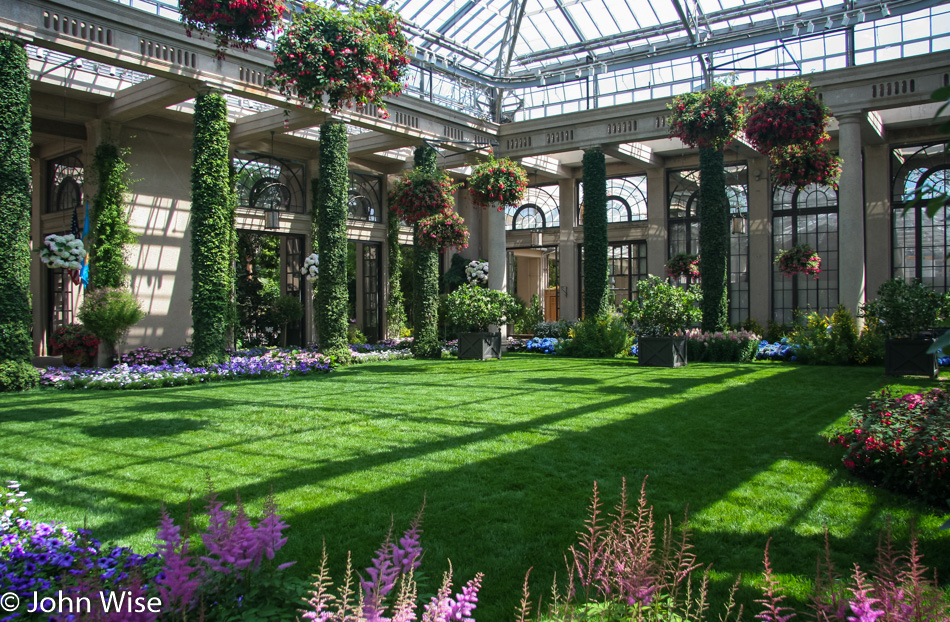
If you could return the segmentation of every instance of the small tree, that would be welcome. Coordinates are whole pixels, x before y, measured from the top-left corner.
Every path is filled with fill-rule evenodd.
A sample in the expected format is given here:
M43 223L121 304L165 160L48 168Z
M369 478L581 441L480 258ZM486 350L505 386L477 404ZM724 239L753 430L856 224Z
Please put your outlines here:
M131 228L127 203L129 188L129 166L116 145L102 142L96 149L92 168L98 187L92 206L91 223L92 243L89 256L90 287L94 289L104 287L118 288L126 285L126 277L131 267L126 263L128 247L136 238Z

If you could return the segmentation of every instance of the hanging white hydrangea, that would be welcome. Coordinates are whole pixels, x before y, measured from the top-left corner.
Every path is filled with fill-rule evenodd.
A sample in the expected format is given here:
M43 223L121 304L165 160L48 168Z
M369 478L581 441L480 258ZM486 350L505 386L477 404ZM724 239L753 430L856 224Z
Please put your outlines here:
M300 270L301 275L306 278L311 284L315 283L318 277L319 260L319 256L316 252L305 258L303 265Z
M468 283L480 286L487 286L488 280L488 273L489 265L487 261L473 260L466 266L466 274Z
M44 240L43 246L39 251L41 261L50 268L55 269L64 268L78 271L81 267L81 262L85 260L86 252L82 241L71 234L63 235L50 234Z

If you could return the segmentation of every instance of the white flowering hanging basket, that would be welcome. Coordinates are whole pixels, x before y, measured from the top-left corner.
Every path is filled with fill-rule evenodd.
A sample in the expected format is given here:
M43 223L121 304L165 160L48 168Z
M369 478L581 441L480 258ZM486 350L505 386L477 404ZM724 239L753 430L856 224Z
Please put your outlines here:
M63 235L50 234L44 240L43 247L39 250L40 260L51 269L60 269L79 270L87 254L82 241L71 234Z
M316 252L305 258L303 265L300 270L301 275L306 278L312 286L317 281L319 270L319 256Z
M484 287L488 285L488 273L489 265L487 261L473 260L465 268L468 283Z

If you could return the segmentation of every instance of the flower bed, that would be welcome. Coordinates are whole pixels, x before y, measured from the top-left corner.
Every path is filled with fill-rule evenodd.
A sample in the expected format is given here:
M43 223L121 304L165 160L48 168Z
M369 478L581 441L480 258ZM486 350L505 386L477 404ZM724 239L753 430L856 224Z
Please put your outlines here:
M796 360L796 352L799 346L789 342L788 338L782 338L779 342L770 343L766 340L760 340L754 360L792 361Z
M757 354L760 336L745 330L707 333L697 329L686 330L687 344L687 358L689 362L745 362L752 361Z
M935 389L923 394L908 394L897 398L886 388L879 393L871 394L864 406L850 410L848 427L830 438L832 443L847 448L843 460L844 465L854 473L874 483L902 493L910 493L930 503L943 507L950 505L950 394L941 389Z
M549 337L541 338L535 337L526 342L526 351L547 354L555 354L555 348L560 342L558 338Z
M193 354L193 349L189 346L185 346L173 349L171 348L165 348L158 350L143 346L119 356L119 362L128 365L142 365L171 364L180 362L187 363Z

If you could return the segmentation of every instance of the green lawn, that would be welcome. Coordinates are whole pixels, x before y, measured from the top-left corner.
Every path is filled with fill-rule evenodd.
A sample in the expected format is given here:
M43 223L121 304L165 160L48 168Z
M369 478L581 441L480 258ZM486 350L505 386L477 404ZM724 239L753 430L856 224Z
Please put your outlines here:
M227 501L238 491L254 514L272 487L291 527L283 560L300 560L295 571L305 576L315 569L323 537L338 570L352 549L356 566L365 568L394 516L397 530L405 527L426 497L423 569L433 585L451 558L458 579L466 580L479 570L487 573L477 616L480 622L511 619L525 572L531 567L536 593L546 592L555 571L563 579L563 554L582 525L593 481L598 480L608 505L613 505L623 476L635 491L648 474L648 495L659 517L681 517L688 504L699 561L714 564L714 595L721 595L739 572L747 578L740 597L751 603L764 547L770 537L773 566L795 597L812 578L824 524L829 527L839 568L870 564L878 532L890 515L899 535L906 535L910 519L916 516L925 560L950 577L950 532L936 530L946 517L924 506L853 480L840 465L841 450L827 445L820 435L870 392L886 383L880 368L801 367L779 364L695 364L683 369L641 369L632 361L563 359L511 354L499 362L401 361L346 368L326 375L285 380L247 381L133 392L52 391L0 396L0 479L18 479L34 499L33 515L91 528L99 538L151 551L161 502L178 518L185 516L188 500L202 496L207 475ZM906 387L928 387L937 383L904 381Z

